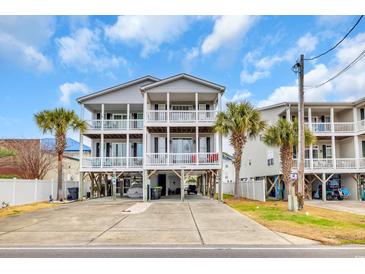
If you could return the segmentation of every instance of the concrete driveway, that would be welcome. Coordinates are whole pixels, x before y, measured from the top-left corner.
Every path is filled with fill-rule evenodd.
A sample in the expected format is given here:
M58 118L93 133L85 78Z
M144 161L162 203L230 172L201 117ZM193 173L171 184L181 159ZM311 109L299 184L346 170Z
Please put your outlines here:
M96 199L83 202L79 202L16 216L0 218L0 246L79 246L164 245L199 245L277 245L310 244L314 242L299 238L276 233L267 229L223 204L210 200L195 200L183 202L174 201L156 202L148 204L132 201L113 201L109 199ZM122 212L129 208L133 212ZM136 214L132 214L135 210Z
M320 200L313 200L309 201L306 201L306 204L323 208L339 211L347 212L356 214L365 215L365 202L363 201L353 201L349 200L337 201L328 201L324 202Z

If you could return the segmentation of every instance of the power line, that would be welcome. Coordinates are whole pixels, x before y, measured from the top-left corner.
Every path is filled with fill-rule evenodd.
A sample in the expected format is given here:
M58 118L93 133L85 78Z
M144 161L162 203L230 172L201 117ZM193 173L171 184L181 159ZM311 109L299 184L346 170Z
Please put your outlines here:
M306 89L306 90L318 88L324 85L340 76L342 74L349 70L349 69L361 60L365 55L365 48L352 62L340 71L335 75L324 82L323 82L320 84L313 86L309 87L305 87Z
M363 15L361 15L358 19L354 26L353 26L341 40L331 48L324 52L316 56L310 58L306 58L303 60L307 61L310 61L318 58L328 53L333 50L343 42L348 36L356 27L360 22L363 17Z

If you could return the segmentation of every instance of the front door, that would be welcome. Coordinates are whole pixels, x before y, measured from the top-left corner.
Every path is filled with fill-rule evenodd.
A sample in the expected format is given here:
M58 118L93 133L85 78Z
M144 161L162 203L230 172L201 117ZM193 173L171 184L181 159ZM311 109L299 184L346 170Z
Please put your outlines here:
M161 196L166 196L166 174L158 174L158 186L161 187L162 187L161 192Z

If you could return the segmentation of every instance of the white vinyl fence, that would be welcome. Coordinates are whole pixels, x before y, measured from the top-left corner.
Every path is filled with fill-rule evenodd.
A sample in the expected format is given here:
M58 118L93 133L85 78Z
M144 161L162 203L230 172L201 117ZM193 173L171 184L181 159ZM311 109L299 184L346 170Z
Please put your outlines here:
M40 180L10 179L0 179L0 207L3 201L12 205L18 205L27 204L35 202L48 201L51 194L54 200L57 195L57 182L53 180ZM65 196L67 197L68 193L67 188L74 187L78 187L79 183L76 181L66 181L63 185ZM85 183L85 188L87 187Z
M250 200L266 201L266 186L265 188L266 183L265 180L246 180L244 181L240 181L239 186L240 191L239 196L243 198L252 199ZM229 194L233 195L234 193L234 189L235 185L234 182L223 182L223 193L225 194Z

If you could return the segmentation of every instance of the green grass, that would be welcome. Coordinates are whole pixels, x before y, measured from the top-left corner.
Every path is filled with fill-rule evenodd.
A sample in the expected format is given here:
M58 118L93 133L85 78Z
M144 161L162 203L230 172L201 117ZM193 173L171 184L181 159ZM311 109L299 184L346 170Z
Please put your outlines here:
M242 199L237 199L227 198L225 201L228 205L240 212L248 216L272 230L302 237L319 241L328 244L365 244L365 216L353 214L345 212L336 211L310 206L305 206L304 210L297 212L288 211L286 202L277 201L259 202Z

